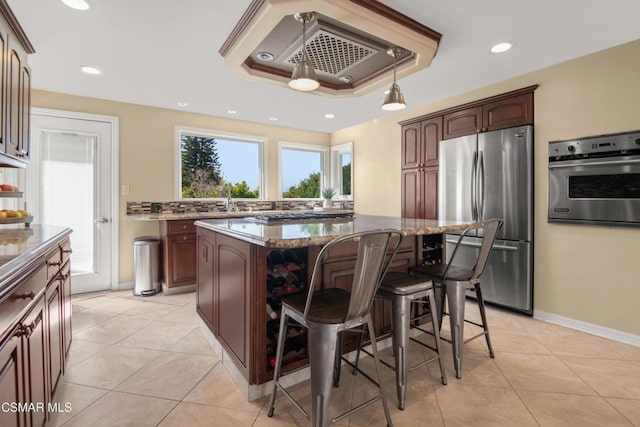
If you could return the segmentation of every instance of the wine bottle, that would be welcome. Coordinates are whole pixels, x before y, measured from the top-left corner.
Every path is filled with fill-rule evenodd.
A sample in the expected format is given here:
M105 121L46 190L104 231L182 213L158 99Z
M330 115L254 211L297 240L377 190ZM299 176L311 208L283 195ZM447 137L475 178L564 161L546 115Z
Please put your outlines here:
M275 312L269 303L267 303L266 306L266 310L267 316L268 316L272 319L277 319L278 315L276 311Z

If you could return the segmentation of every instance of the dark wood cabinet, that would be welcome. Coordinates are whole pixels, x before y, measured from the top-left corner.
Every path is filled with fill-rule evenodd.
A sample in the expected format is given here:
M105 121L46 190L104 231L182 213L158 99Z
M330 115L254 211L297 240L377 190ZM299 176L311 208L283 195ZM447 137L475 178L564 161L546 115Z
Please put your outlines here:
M197 247L198 251L197 266L197 311L213 332L215 329L215 317L214 294L213 276L214 272L214 257L215 233L204 230L197 235Z
M438 148L439 142L442 138L442 117L436 117L408 125L402 127L402 169L418 168L434 166L438 166Z
M255 245L207 230L199 228L197 234L197 279L197 312L234 361L245 377L249 379L249 370L252 347L249 342L253 336L250 325L255 321L255 313L252 309L251 301L255 301L256 275L258 271L255 254Z
M225 268L214 268L214 287L216 294L216 329L218 337L242 366L248 369L250 332L250 290L255 288L255 271L252 264L252 247L250 243L222 235L216 235L215 254L214 264Z
M481 105L471 107L449 113L444 115L444 126L443 139L447 139L484 132L531 124L533 124L533 91L517 95L493 98Z
M494 101L483 105L483 118L484 132L531 124L534 124L533 115L533 92L529 92L518 96L514 96Z
M2 75L1 84L2 125L0 151L0 164L8 166L25 167L25 162L29 161L30 135L31 77L31 71L27 62L27 55L35 52L21 27L5 1L0 2L0 48L2 48L2 60L0 66Z
M421 121L403 126L402 131L402 217L437 219L437 178L439 159L439 143L442 138L443 116L429 118Z
M72 336L72 315L71 292L70 264L68 260L63 267L60 275L62 299L63 346L65 359L67 358L71 346Z
M438 214L437 203L438 197L437 193L438 189L438 167L432 167L402 170L402 217L415 218L438 219Z
M47 331L49 358L49 365L48 369L49 373L50 396L53 396L62 373L63 361L63 335L62 306L61 281L59 277L55 277L48 286L45 295L47 307L46 311L47 323Z
M194 220L175 220L173 221L161 221L160 226L160 232L163 243L163 292L167 294L190 291L194 290L197 276L196 271L196 261L197 257L196 250L196 228L194 224Z
M22 332L21 325L16 325L5 339L0 342L0 402L22 402L24 386L22 360ZM24 421L24 414L17 411L0 411L0 425L4 427L16 427L27 424Z
M482 119L483 115L481 106L478 106L454 112L444 115L444 124L443 139L448 139L482 132L483 128L483 123Z
M40 411L30 411L27 415L30 426L43 426L46 419L46 407L52 394L47 392L51 387L47 377L47 360L52 356L47 347L46 338L48 326L45 320L46 313L45 298L41 297L23 321L24 328L23 349L23 364L25 373L26 391L24 401L34 404L40 403L46 406ZM57 354L57 363L62 362ZM55 312L59 311L56 307Z
M68 253L69 249L69 238L64 238L36 259L24 265L14 276L19 278L16 283L5 283L0 299L0 399L4 402L26 405L32 404L33 410L13 412L0 411L0 426L43 426L48 416L48 403L52 402L54 393L63 371L71 335L71 323L65 324L65 313L71 313L65 307L70 306L70 286ZM65 265L60 268L64 259Z

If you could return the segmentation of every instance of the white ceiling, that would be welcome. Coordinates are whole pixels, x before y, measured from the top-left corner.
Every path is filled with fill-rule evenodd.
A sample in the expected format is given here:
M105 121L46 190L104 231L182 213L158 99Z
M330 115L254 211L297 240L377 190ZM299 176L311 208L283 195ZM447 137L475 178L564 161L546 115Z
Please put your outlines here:
M7 0L37 51L29 60L33 74L33 88L126 102L318 131L331 132L389 114L379 109L384 93L375 91L359 98L335 99L311 93L302 93L272 85L245 80L226 67L218 50L252 0L91 0L94 7L85 13L70 9L57 0ZM455 0L382 0L382 2L444 35L431 67L399 81L409 107L418 106L574 58L640 38L640 0ZM498 55L489 53L490 46L500 41L510 41L514 46L511 51ZM97 65L105 71L100 77L80 73L78 65ZM333 113L336 117L330 120L324 118L324 113ZM179 108L176 102L187 102L189 107ZM228 109L238 110L234 117L227 114ZM270 121L269 117L278 117L278 122Z

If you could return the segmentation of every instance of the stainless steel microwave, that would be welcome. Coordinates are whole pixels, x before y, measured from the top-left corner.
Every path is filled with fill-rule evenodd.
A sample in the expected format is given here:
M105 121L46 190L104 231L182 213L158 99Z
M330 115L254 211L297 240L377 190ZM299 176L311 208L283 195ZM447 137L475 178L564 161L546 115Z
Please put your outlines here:
M549 161L548 218L549 222L573 222L615 225L640 226L640 131L630 132L590 137L566 141L554 141L549 143Z

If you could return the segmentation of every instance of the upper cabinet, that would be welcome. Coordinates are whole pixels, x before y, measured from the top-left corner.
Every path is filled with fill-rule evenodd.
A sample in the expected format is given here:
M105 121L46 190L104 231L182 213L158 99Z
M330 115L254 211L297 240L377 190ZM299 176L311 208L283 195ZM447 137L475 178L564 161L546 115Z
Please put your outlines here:
M31 72L27 60L27 55L35 52L32 46L20 25L11 11L5 0L0 0L0 48L2 53L0 63L0 111L0 166L25 167L29 159L30 133L31 83Z
M441 116L428 119L402 127L402 169L431 167L438 165L438 148L439 142L442 138L442 129L443 119Z
M533 91L519 95L503 97L495 97L480 105L475 105L445 114L444 116L443 139L448 139L478 133L525 125L533 124Z

